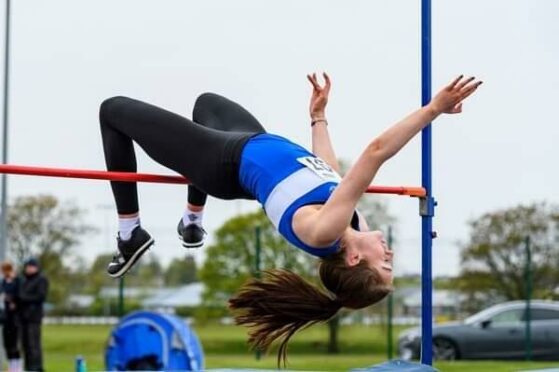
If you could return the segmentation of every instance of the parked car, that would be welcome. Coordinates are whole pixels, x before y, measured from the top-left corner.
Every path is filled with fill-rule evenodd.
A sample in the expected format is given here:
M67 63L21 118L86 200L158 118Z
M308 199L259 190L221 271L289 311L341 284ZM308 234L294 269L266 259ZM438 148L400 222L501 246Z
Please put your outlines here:
M525 357L526 345L526 301L514 301L500 304L490 307L462 321L433 326L433 358L442 360L465 359L520 359ZM531 346L533 359L540 359L559 360L559 302L545 301L531 301L530 312ZM400 357L405 360L416 359L420 357L420 328L414 328L402 332L398 341Z

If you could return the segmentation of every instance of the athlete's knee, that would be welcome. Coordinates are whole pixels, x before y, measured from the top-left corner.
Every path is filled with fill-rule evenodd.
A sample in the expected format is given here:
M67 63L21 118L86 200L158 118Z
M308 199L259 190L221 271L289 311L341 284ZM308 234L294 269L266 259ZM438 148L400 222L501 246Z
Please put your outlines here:
M224 99L224 97L214 93L207 92L202 94L198 96L195 102L193 112L193 116L198 115L204 112L211 112L217 107L221 105Z
M122 96L116 96L104 100L100 105L99 114L100 121L102 125L112 118L119 112L121 108L125 106L130 99L126 97Z
M209 92L205 92L207 93L203 93L198 96L195 102L195 107L200 106L204 106L213 105L220 100L224 98L223 97L217 94Z

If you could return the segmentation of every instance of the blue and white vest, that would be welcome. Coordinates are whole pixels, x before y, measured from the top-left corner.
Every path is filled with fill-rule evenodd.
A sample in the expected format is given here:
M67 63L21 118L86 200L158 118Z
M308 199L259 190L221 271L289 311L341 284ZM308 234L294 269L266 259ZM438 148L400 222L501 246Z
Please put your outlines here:
M339 242L334 242L330 247L320 248L311 247L300 240L293 231L292 224L294 213L302 206L313 204L324 204L328 199L340 181L340 176L334 171L321 159L302 147L282 137L266 133L254 136L246 143L242 153L239 174L240 185L261 203L268 217L284 238L293 245L315 256L324 257L339 251Z

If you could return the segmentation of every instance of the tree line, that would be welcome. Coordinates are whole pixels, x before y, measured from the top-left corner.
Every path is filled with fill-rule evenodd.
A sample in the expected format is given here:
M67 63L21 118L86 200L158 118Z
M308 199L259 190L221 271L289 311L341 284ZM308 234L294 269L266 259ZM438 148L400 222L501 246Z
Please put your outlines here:
M470 312L497 301L524 299L526 295L525 274L525 238L530 235L532 255L533 298L559 299L559 272L556 268L559 263L559 206L544 202L538 202L485 213L469 221L469 237L461 246L461 268L459 274L450 280L450 286L463 292L466 297L464 304ZM126 277L126 285L148 287L177 286L200 280L206 285L203 300L204 313L225 314L226 301L246 279L255 274L256 247L255 226L259 226L261 237L261 269L276 267L288 268L310 279L315 278L316 263L314 259L291 248L275 231L261 210L235 217L225 222L214 234L214 243L205 248L207 260L197 269L194 258L187 256L175 259L164 268L154 254L147 255ZM105 265L110 259L110 254L100 255L89 265L75 249L81 245L80 239L96 232L96 228L85 222L85 211L71 202L63 202L50 195L17 197L10 203L7 218L10 256L18 263L31 255L40 259L45 274L51 278L52 287L48 302L61 307L70 293L95 294L104 286L117 285L105 275ZM394 221L382 199L365 198L360 208L373 228L385 227Z

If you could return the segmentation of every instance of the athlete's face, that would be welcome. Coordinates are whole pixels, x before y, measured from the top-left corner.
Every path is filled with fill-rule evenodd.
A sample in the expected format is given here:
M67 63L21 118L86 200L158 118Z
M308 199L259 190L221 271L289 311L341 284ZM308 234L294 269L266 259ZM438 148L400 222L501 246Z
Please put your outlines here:
M368 266L378 271L382 278L384 283L391 284L393 280L392 264L393 258L393 252L388 246L385 237L381 231L369 231L365 232L355 232L347 242L348 243L346 248L347 252L346 260L351 267L362 261L366 261Z

